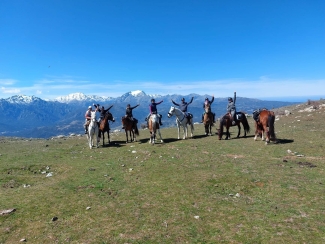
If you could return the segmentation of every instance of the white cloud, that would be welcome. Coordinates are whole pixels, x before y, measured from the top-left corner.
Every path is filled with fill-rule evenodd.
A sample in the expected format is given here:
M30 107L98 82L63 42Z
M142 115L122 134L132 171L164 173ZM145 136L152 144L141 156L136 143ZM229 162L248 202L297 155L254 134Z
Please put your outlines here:
M21 92L20 89L16 88L9 88L1 87L1 92L5 94L11 94L15 95L20 93Z
M13 79L0 79L0 85L4 85L6 86L9 85L7 86L15 84L17 81Z

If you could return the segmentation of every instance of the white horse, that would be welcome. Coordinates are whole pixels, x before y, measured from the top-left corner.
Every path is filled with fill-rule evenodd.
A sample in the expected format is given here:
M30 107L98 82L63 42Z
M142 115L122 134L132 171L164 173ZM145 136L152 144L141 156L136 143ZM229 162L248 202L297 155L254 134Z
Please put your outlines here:
M94 145L94 141L93 137L95 136L96 143L96 147L98 148L99 140L98 133L99 135L99 131L98 122L97 124L98 119L97 117L98 113L95 111L91 111L91 118L90 123L88 129L88 135L87 133L89 147L91 150Z
M156 138L156 133L158 130L158 134L162 143L163 143L163 140L160 132L159 125L159 119L157 114L151 114L151 115L148 121L148 125L150 133L151 134L150 137L149 144L150 142L153 146L155 144Z
M192 119L189 120L189 122L184 112L177 108L172 106L169 111L168 113L168 117L170 118L174 115L176 116L176 120L178 131L178 139L180 139L180 126L184 127L183 128L183 139L189 138L188 137L188 129L187 124L190 123L191 129L191 137L192 139L193 135L194 128Z

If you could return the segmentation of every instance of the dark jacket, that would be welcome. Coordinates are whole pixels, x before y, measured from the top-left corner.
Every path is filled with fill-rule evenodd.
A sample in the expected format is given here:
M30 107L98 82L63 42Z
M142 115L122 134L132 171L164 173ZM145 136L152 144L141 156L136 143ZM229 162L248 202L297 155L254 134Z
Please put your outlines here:
M234 97L233 101L228 103L227 106L227 112L235 111L236 109L235 103L236 101L236 91L234 94Z
M209 99L208 102L210 105L214 102L214 98L213 96L211 102ZM205 110L205 103L204 101L203 107Z
M164 101L161 101L157 103L153 103L149 104L149 108L150 114L152 114L157 113L157 109L156 105L158 105L162 103Z
M181 102L181 104L179 104L175 102L172 100L172 103L180 108L181 111L186 113L187 111L187 109L188 105L192 103L193 99L193 96L190 102Z
M103 119L104 118L106 113L114 106L112 105L107 109L98 109L98 110L100 113L100 118Z
M139 106L139 104L133 107L127 108L126 109L126 113L127 117L133 117L132 110Z

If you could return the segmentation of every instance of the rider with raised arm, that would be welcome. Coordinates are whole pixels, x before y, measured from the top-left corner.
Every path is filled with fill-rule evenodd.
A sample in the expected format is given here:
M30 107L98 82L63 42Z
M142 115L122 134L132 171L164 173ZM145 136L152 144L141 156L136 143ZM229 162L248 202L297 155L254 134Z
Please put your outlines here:
M163 100L159 102L157 102L156 104L155 99L152 98L151 100L151 104L149 104L149 109L150 113L148 115L146 119L148 121L150 117L151 114L157 114L159 119L159 124L162 125L164 125L161 123L161 119L162 115L160 114L158 114L157 109L157 107L155 107L163 102Z
M181 99L181 103L179 104L175 102L171 99L172 103L177 106L178 106L180 110L184 113L188 120L189 121L190 121L189 114L187 112L187 108L189 104L191 104L194 98L193 96L190 101L191 102L185 102L185 98L183 98Z
M133 109L137 108L137 107L141 105L139 104L135 105L137 106L132 107L130 106L132 105L128 104L127 103L126 112L125 118L129 118L133 123L134 120L135 124L139 121L137 119L133 118L133 112L132 114ZM125 125L123 125L122 129L125 129Z
M233 100L231 97L228 98L227 111L231 116L232 118L232 125L235 125L236 123L236 108L235 104L236 100L236 91L234 92L234 96Z
M208 112L211 112L211 105L214 101L214 95L212 95L212 100L210 101L206 96L205 101L203 105L203 107L204 111L202 115L202 119L201 123L203 123L204 119L204 116L206 112L205 111L206 104L207 106L209 103L210 107L210 111ZM213 113L213 123L215 123L215 113Z
M91 116L92 106L89 106L87 110L87 112L86 110L84 117L85 115L85 121L84 126L85 134L89 133L88 132L88 126L90 122L91 118Z

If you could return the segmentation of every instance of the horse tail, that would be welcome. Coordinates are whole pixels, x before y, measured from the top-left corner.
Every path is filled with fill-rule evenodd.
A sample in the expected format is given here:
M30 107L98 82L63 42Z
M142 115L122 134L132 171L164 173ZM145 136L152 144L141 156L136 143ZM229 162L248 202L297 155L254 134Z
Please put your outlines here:
M139 131L136 125L135 128L135 133L138 137L139 135Z
M223 134L223 127L225 123L225 116L224 116L220 119L219 128L219 132L218 130L219 138L220 140Z
M250 132L250 127L248 122L247 119L246 115L243 113L242 112L243 120L242 122L245 132L248 133Z
M270 111L270 112L268 116L268 125L269 129L270 139L275 139L275 135L274 128L275 117L274 112Z

